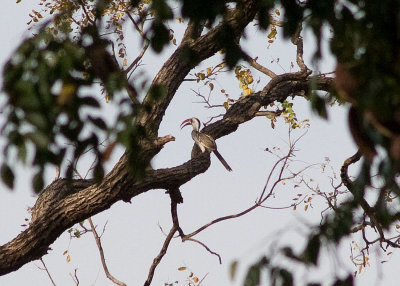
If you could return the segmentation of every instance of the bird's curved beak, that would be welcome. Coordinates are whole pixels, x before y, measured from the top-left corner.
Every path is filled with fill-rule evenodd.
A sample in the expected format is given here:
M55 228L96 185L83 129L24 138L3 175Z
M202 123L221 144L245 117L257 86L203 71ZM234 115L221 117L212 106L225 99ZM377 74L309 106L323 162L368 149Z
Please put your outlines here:
M185 126L191 125L191 118L184 120L181 124L180 126L182 130Z

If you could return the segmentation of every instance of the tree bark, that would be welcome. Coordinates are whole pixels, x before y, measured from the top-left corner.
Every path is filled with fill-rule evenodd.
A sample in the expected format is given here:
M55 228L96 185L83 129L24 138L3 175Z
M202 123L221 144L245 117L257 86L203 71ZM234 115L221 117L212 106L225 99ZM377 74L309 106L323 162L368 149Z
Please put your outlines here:
M201 154L176 167L154 170L150 168L146 171L143 177L138 177L128 163L128 155L124 154L114 168L100 183L96 184L89 180L78 180L68 181L61 179L54 181L41 194L32 210L32 219L29 227L12 240L0 247L0 275L15 271L27 263L40 258L48 252L50 246L63 232L77 223L109 208L118 201L122 200L127 202L136 196L153 189L162 189L167 190L176 189L196 176L206 171L210 165L210 159L209 154ZM190 24L180 45L167 61L154 79L152 86L161 85L167 92L160 98L154 98L149 93L141 104L150 108L146 111L143 107L137 117L137 122L145 128L147 137L139 142L140 147L137 156L148 163L162 148L164 144L174 140L172 136L157 138L158 129L165 112L179 86L192 68L205 59L215 54L221 48L216 40L221 30L221 24L204 35L193 38L193 28ZM242 98L232 105L222 119L206 127L202 130L216 139L236 131L239 125L253 118L262 106L266 106L275 101L282 101L291 96L296 96L308 91L311 79L308 72L301 72L287 74L275 77L270 82L261 92ZM245 6L235 10L228 17L227 21L238 38L242 35L244 28L254 19L257 9L255 0L243 1ZM332 78L318 77L317 81L318 87L323 90L329 89L332 84ZM195 52L197 56L197 61L187 61L184 54L188 48Z

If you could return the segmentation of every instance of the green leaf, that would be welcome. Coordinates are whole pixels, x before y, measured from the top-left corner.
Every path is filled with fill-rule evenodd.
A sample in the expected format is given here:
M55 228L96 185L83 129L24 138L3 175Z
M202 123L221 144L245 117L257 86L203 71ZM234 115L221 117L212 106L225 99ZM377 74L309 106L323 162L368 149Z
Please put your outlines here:
M13 189L14 185L14 174L10 167L5 163L3 163L0 170L1 176L2 181L11 189Z
M244 282L244 286L258 286L260 283L260 266L258 265L253 265L249 270L247 274Z
M317 265L317 260L319 255L320 247L321 247L320 236L318 235L314 235L309 239L308 244L306 248L301 257L304 262L308 264L313 263L311 264Z
M107 129L107 125L103 119L99 117L96 117L88 116L88 118L94 125L103 130Z
M35 192L35 193L39 193L43 188L44 184L43 175L43 170L41 169L40 171L36 173L36 174L33 178L33 188Z
M309 97L311 102L312 110L315 112L321 117L325 119L328 119L326 104L325 100L318 95L314 92L312 92Z
M155 52L160 53L165 45L169 42L169 31L164 24L160 21L154 21L152 25L153 34L150 40L151 46Z
M348 275L348 277L343 280L342 280L338 278L332 286L353 286L354 284L354 280L352 275Z
M96 108L100 108L100 105L98 101L94 97L86 96L88 97L84 97L80 98L80 103L81 105L85 105Z

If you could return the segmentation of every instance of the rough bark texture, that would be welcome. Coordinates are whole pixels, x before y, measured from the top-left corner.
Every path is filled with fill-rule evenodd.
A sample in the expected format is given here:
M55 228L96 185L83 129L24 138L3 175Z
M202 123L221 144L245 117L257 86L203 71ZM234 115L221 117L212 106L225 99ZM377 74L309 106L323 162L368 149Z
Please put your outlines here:
M47 253L50 245L66 230L75 224L85 219L109 208L117 201L129 201L136 196L152 189L175 190L199 174L205 172L210 165L209 153L196 156L179 166L158 170L148 169L145 174L140 180L136 178L134 171L128 168L126 153L100 184L94 184L89 180L79 180L68 182L62 179L56 180L43 191L32 210L32 219L28 228L11 241L0 247L0 275L15 271L28 262L38 259ZM143 104L151 107L148 112L140 111L136 122L144 126L149 137L145 140L141 141L138 156L149 162L161 149L164 144L175 139L171 136L157 138L157 132L165 111L183 80L192 68L205 59L215 54L220 48L216 39L221 31L221 24L201 37L190 38L197 33L192 32L193 27L189 24L182 43L166 62L153 81L153 85L161 85L167 90L163 97L155 99L149 93L144 100ZM270 82L261 92L242 98L233 104L222 119L206 127L202 130L216 139L236 131L239 125L253 118L262 106L266 106L271 102L284 100L288 97L303 94L308 91L310 84L309 71L304 71L275 77ZM238 38L247 24L255 18L257 1L243 1L245 6L232 12L227 20ZM332 79L321 77L316 80L320 89L327 90L332 84ZM193 62L185 61L184 52L188 48L196 52L197 61Z

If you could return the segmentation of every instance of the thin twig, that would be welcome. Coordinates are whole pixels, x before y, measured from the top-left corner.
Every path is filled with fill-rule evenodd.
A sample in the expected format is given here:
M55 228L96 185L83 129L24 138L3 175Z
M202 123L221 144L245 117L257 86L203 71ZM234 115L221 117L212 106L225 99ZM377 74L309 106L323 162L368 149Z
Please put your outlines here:
M83 0L79 0L80 3L84 12L84 14L85 14L87 18L90 23L95 24L95 22L96 21L92 20L87 11L84 3Z
M169 245L174 235L177 230L177 226L175 225L173 225L171 229L164 242L163 246L161 250L155 259L154 259L149 271L148 277L144 284L144 286L148 286L151 284L154 274L156 268L159 264L166 253Z
M251 211L259 206L259 205L256 204L239 213L222 217L215 219L212 221L204 225L195 231L191 233L184 236L182 240L184 241L196 235L210 226L219 222L230 219L239 217L244 215Z
M51 275L48 270L47 266L46 266L44 261L41 257L40 260L44 268L43 268L46 272L48 276L51 281L52 285L56 286L56 285Z
M91 218L88 218L89 223L99 251L103 268L107 278L111 280L114 283L121 286L126 286L126 284L122 282L117 279L112 275L111 275L109 271L106 263L105 260L104 252L102 246L100 238L98 235L94 225Z
M142 49L140 53L136 58L124 71L126 74L128 73L137 65L144 55L149 46L149 41L146 41L146 42ZM130 77L132 73L131 73L128 78Z
M75 282L75 285L78 286L80 282L79 281L77 274L77 269L74 270L74 274L73 276L70 272L69 274L74 282Z
M256 62L257 58L254 59L249 56L250 55L246 55L248 54L244 55L244 60L245 60L254 68L264 74L272 78L276 77L276 74L269 69L265 67L258 63Z
M220 255L217 253L213 251L206 245L200 241L192 238L188 238L187 240L195 242L199 244L205 248L206 250L212 254L217 256L219 260L219 263L222 264L222 260Z

